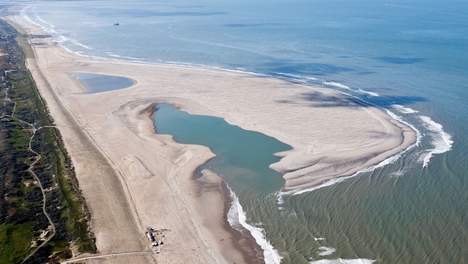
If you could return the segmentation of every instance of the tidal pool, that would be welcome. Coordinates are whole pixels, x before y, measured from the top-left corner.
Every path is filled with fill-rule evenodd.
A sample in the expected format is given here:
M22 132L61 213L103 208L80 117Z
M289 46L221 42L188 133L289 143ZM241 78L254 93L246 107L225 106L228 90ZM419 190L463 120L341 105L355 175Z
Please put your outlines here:
M73 76L80 81L82 85L86 88L89 93L97 93L102 92L122 89L127 88L133 85L134 81L131 79L119 76L105 75L101 74L87 73L77 73Z
M155 126L157 133L173 135L176 142L182 143L203 145L209 147L216 157L203 166L222 176L236 192L240 191L272 193L279 190L282 186L284 182L280 174L268 167L279 160L275 153L290 149L289 146L271 137L257 132L245 130L237 126L227 123L224 119L212 116L198 115L192 115L173 106L168 104L158 104L154 118Z

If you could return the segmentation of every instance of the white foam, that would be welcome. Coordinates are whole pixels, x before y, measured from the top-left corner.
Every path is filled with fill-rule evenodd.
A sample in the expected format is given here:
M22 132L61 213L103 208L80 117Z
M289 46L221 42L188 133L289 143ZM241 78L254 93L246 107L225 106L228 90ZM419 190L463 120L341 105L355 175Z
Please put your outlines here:
M306 75L295 74L280 72L273 74L269 74L254 72L241 68L236 68L232 69L216 66L193 63L182 62L178 61L159 60L152 62L139 58L119 55L111 52L104 52L108 56L107 58L93 55L86 55L79 51L74 51L64 45L64 43L70 43L88 50L92 50L93 48L82 43L75 39L70 38L58 33L55 29L55 26L45 21L34 11L35 21L30 18L26 11L34 7L30 5L22 10L22 16L29 22L42 28L43 31L51 35L57 43L68 52L72 53L79 56L95 59L112 59L110 57L117 59L122 59L134 63L157 64L165 64L207 69L214 70L222 70L222 71L239 73L262 77L275 77L282 76L300 81L307 84L310 81L320 81L318 78ZM322 84L352 91L356 91L345 85L337 82L329 81L330 82L324 81ZM360 89L359 92L375 96L379 94Z
M279 192L276 193L277 197L277 205L282 205L284 204L284 200L283 196L279 196L279 194L278 196Z
M352 90L349 86L342 84L338 82L330 81L324 81L323 84L327 86L331 86L334 87L348 90Z
M395 104L391 106L393 108L397 110L402 113L406 114L410 114L417 113L420 111L414 110L414 109L402 106L402 105Z
M34 15L37 21L41 22L36 24L42 25L41 26L49 31L56 33L54 24L49 23L41 18L34 9Z
M428 116L420 116L419 118L423 121L423 125L430 131L430 135L432 139L431 143L433 148L425 152L426 153L422 158L423 167L427 167L433 155L440 154L450 151L454 142L453 141L451 135L444 131L442 125L434 121Z
M312 264L371 264L375 262L375 260L365 259L345 259L340 258L336 259L326 259L310 261L309 263Z
M55 35L57 33L55 30L55 26L43 20L37 13L34 6L26 6L20 13L23 18L27 21L39 27L45 32L51 35ZM27 14L28 11L31 11L33 14L35 19L32 19L30 15Z
M298 195L309 192L317 190L323 188L331 186L344 181L345 180L353 177L356 175L353 175L349 176L341 177L326 181L323 183L319 185L312 187L300 190L293 191L279 192L278 194L279 196L290 195Z
M298 195L309 192L317 190L322 188L331 186L357 176L362 173L369 172L374 170L388 165L393 163L398 160L401 156L407 152L420 144L421 138L421 134L419 130L409 123L405 121L399 116L387 109L385 109L386 113L392 118L408 126L415 131L416 135L417 135L416 142L409 146L405 149L397 154L393 155L386 159L375 165L359 171L351 175L337 178L326 181L319 185L301 190L281 191L277 193L277 201L284 201L283 195Z
M386 113L394 119L408 126L414 131L416 132L416 136L417 136L415 144L414 144L408 148L405 152L410 149L414 148L414 147L419 145L421 140L421 133L416 127L409 123L403 120L402 117L397 115L391 111L387 109L386 108Z
M80 42L75 39L69 38L67 38L67 41L77 46L84 48L88 50L92 50L92 48L91 47Z
M56 30L54 25L46 21L39 16L35 10L33 4L22 9L20 13L23 18L27 21L41 28L44 32L48 34L59 44L63 47L66 48L64 44L67 43L83 48L87 50L93 50L90 46L84 44L75 39L66 36L60 33ZM32 11L33 20L28 13L28 11Z
M351 91L356 92L363 94L367 94L367 95L376 97L380 95L379 94L375 92L368 91L360 88L356 90L344 84L338 82L332 81L325 81L321 84L328 86L343 89Z
M327 256L332 254L336 252L336 249L331 247L329 247L321 246L320 248L319 246L319 251L318 255L321 256Z
M316 78L311 76L307 76L303 75L295 74L281 72L277 72L276 75L278 75L294 79L308 81L312 81L319 80Z
M133 61L144 61L144 59L142 58L126 56L122 56L111 52L105 52L105 54L111 57Z
M406 170L401 169L396 171L395 171L389 174L391 175L388 176L395 178L402 177L406 172Z
M26 13L28 11L33 7L31 6L27 6L23 8L20 12L20 16L24 18L27 22L37 26L41 26L40 25L31 19Z
M228 187L230 192L231 200L231 206L228 212L227 218L230 225L234 228L241 226L250 232L250 233L255 240L258 245L262 248L263 252L264 260L266 264L280 264L282 258L277 251L266 238L264 234L264 229L251 225L246 222L246 214L241 205L235 193Z
M357 91L360 93L369 95L375 97L381 96L378 93L369 91L359 88Z

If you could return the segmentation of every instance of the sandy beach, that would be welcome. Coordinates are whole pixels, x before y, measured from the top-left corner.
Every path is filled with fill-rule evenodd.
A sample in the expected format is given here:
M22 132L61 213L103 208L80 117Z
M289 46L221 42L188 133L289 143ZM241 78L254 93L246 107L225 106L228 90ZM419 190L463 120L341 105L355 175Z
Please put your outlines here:
M220 178L212 175L203 176L203 185L192 177L197 167L214 156L209 149L202 146L177 144L170 136L154 134L150 108L159 101L171 103L191 113L218 116L235 125L271 136L291 146L292 150L277 154L283 158L271 167L284 174L284 192L296 192L322 184L326 181L350 175L377 164L407 148L415 142L416 134L410 127L392 118L382 110L362 103L328 88L307 86L273 78L260 77L248 73L164 64L149 64L107 59L90 58L69 53L48 38L31 39L34 56L27 59L27 63L57 125L61 132L74 164L79 182L92 214L92 227L96 237L99 254L116 254L107 258L89 260L113 263L213 263L249 263L257 261L258 249L248 249L249 243L237 243L238 238L226 224L225 192ZM99 93L86 93L83 87L72 75L79 72L123 76L134 80L136 84L129 88ZM151 250L144 234L145 228L149 225L167 229L165 244L160 255L140 254ZM10 17L9 21L29 34L42 34L40 30L20 17ZM117 255L125 252L135 252L134 255Z

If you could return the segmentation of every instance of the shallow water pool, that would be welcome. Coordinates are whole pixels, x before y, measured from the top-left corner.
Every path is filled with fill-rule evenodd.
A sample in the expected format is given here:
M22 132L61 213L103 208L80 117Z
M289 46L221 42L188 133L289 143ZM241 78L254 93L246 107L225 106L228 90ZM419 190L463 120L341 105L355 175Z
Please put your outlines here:
M122 89L127 88L133 85L134 81L131 79L119 76L115 76L99 74L89 73L77 73L73 76L80 81L82 85L86 88L89 93L97 93L102 92Z

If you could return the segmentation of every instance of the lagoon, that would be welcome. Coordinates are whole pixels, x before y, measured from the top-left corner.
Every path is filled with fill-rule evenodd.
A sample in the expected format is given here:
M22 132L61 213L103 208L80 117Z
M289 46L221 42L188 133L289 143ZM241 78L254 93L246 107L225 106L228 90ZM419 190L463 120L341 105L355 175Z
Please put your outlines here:
M288 150L289 146L273 138L257 132L245 130L237 126L227 123L224 119L217 117L201 115L192 115L168 104L159 104L154 115L156 133L173 135L176 142L187 144L192 144L203 145L209 147L216 157L203 166L210 169L227 180L233 189L253 192L260 191L266 193L274 192L280 190L284 182L280 174L269 167L272 164L279 161L279 157L275 156L275 153Z
M89 73L77 73L73 76L80 81L80 82L86 89L90 93L97 93L102 92L122 89L127 88L134 85L134 81L128 78L123 77L119 76L115 76L99 74Z

